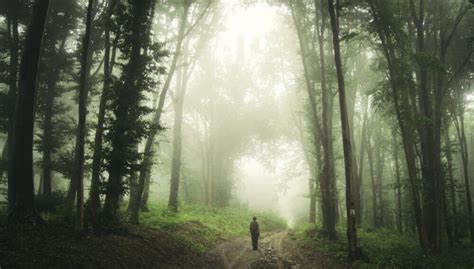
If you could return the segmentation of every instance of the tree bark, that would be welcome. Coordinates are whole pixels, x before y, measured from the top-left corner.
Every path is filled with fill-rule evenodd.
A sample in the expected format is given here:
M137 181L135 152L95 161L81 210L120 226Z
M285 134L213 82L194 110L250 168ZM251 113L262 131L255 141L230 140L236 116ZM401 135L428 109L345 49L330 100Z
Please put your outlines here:
M421 116L425 118L419 131L422 160L422 165L421 169L423 178L423 219L426 230L428 246L431 251L435 253L441 251L441 207L442 196L440 188L442 177L441 169L439 132L441 127L438 123L440 119L440 111L437 103L433 109L433 102L428 84L428 73L426 67L421 64L416 73L419 94L418 99L418 104ZM415 8L414 0L410 0L410 5L413 21L416 31L416 53L421 54L426 53L425 44L425 29L427 23L424 18L424 0L419 1L418 13Z
M355 200L356 214L356 220L359 225L362 223L363 213L363 202L362 200L364 196L363 193L363 187L362 189L363 179L364 157L364 153L366 148L367 138L367 133L368 107L368 96L364 102L364 111L362 127L361 134L361 138L359 153L359 165L358 169L359 169L357 178L358 178L357 182L353 191L357 193L358 199L357 196Z
M354 168L352 162L352 155L351 138L346 105L345 92L344 78L341 61L340 48L338 14L336 15L335 8L333 0L328 0L328 7L330 18L333 40L334 57L337 75L339 99L341 124L342 130L342 141L344 153L345 172L346 182L346 205L347 227L348 255L350 260L355 260L359 258L359 251L357 241L356 219L355 208L353 197ZM339 10L338 5L336 9Z
M52 190L51 189L52 178L51 171L52 167L51 152L51 146L53 138L53 128L52 123L54 99L54 92L56 89L56 84L58 79L58 75L53 75L55 76L48 78L48 82L45 90L44 97L44 111L43 128L42 149L43 153L42 160L42 166L43 194L50 195ZM59 70L54 73L58 74Z
M322 112L322 141L324 161L323 170L323 175L321 183L322 197L323 203L323 227L327 230L330 239L335 240L336 236L335 226L336 222L336 202L335 177L333 151L332 126L332 122L329 118L332 113L328 110L332 108L329 103L332 96L331 89L326 86L324 45L325 19L325 13L321 7L321 21L320 23L318 13L316 10L316 26L318 38L320 61L321 90L322 94L321 100ZM321 4L323 4L323 0L321 0Z
M375 164L373 158L373 154L372 143L370 137L370 133L368 133L368 137L366 145L367 145L367 150L368 162L370 170L371 187L372 195L372 202L373 222L373 226L376 227L378 226L377 220L378 222L377 203L376 181L375 176L375 167L374 169Z
M103 76L104 74L103 83L103 88L100 100L96 131L94 139L94 149L92 161L92 171L91 184L89 198L92 215L96 216L100 208L100 179L103 155L103 146L102 148L106 108L107 104L108 96L110 92L110 82L112 71L112 67L110 57L110 33L111 17L117 2L116 0L110 0L105 20L104 33L104 53ZM116 48L116 44L114 45L114 52Z
M181 167L182 143L182 132L183 110L185 94L186 92L187 82L186 78L188 74L188 67L186 66L181 69L178 72L175 98L174 103L174 107L175 113L174 117L173 134L173 150L171 170L170 191L168 204L168 208L172 211L177 212L178 208L178 199L180 179ZM182 63L185 64L184 56ZM186 47L185 51L187 51L187 45Z
M115 114L116 117L115 122L119 124L114 124L115 128L112 140L112 149L109 167L109 179L107 185L107 191L104 206L104 212L107 217L112 219L117 217L117 211L119 204L119 199L123 191L123 187L122 182L125 171L123 167L126 161L123 158L122 153L126 151L129 146L131 148L137 146L122 142L128 130L118 126L122 121L126 121L131 109L138 106L139 98L141 90L138 85L141 55L142 45L142 35L148 32L141 29L143 23L147 18L147 11L149 10L151 2L144 2L136 0L132 2L132 28L130 60L124 68L124 72L126 72L126 79L122 89L119 89L119 94L118 99L123 102L124 98L132 98L134 102L124 102L119 104L116 109ZM132 91L125 94L125 91Z
M465 132L464 123L464 111L460 111L458 116L455 119L455 124L457 132L460 147L460 151L462 163L462 173L464 180L466 205L468 220L470 235L471 243L474 244L474 223L472 211L472 202L470 185L469 168L469 161L467 143Z
M311 64L308 60L308 56L311 52L308 43L304 27L299 19L303 15L299 13L301 8L299 3L294 4L290 1L287 1L291 11L297 34L300 47L306 87L307 91L312 119L312 136L315 149L315 153L319 151L319 146L322 145L323 149L323 165L322 170L319 176L321 195L322 196L321 203L323 228L328 232L328 237L332 240L336 240L336 234L335 227L337 215L336 204L336 193L334 187L334 168L332 156L332 134L329 126L330 120L329 96L327 94L327 88L322 89L324 96L322 101L324 106L323 110L324 116L323 122L324 126L321 125L317 109L314 81L313 77L315 74ZM320 145L316 142L321 141Z
M383 227L384 225L384 218L383 214L385 210L384 211L383 194L383 173L385 156L385 152L382 148L382 142L380 141L381 137L381 129L379 129L378 137L377 138L378 140L376 148L377 162L377 168L376 185L375 185L377 193L378 200L378 206L374 209L379 211L377 215L378 215L378 217L376 225L378 227Z
M392 130L393 146L393 156L395 163L395 170L396 184L395 188L396 196L395 198L396 202L396 226L399 233L403 233L402 220L402 204L401 200L402 192L400 175L400 171L399 152L397 138L397 132L395 127L394 126Z
M18 91L17 83L18 79L19 44L18 19L18 7L15 0L12 5L9 6L8 15L7 13L9 24L9 32L8 36L10 44L9 82L8 102L10 107L6 109L9 111L8 120L7 140L4 147L6 147L6 158L1 158L6 161L4 165L8 166L7 172L7 178L8 186L12 186L12 189L8 188L8 201L14 201L14 196L13 179L10 162L11 162L14 154L13 149L14 148L13 144L14 128L15 107ZM3 168L0 174L0 179L3 175ZM9 203L9 209L12 204L13 203Z
M78 109L79 113L78 124L77 140L75 162L75 176L77 180L76 223L76 231L82 231L84 223L84 188L83 184L84 160L84 148L86 132L87 101L88 94L87 81L89 76L90 70L89 53L92 17L93 0L88 0L87 16L85 33L82 42L82 46L81 65L79 87L79 105Z
M447 226L451 226L452 240L457 240L458 231L457 214L456 183L453 174L453 169L454 171L453 165L452 148L452 144L449 135L448 129L445 133L445 140L447 167L447 173L446 177L448 181L449 196L450 200L451 208L451 215L447 216L450 224Z
M145 144L144 155L140 171L139 180L144 182L146 178L150 177L150 171L152 164L153 153L152 149L153 143L154 145L156 135L158 134L161 117L167 94L171 84L173 76L175 72L178 60L181 55L183 41L185 37L185 34L191 1L186 0L184 6L184 10L181 19L180 23L175 51L169 71L165 83L161 92L157 108L153 117L152 123L156 125L151 129Z
M33 217L37 223L41 219L36 212L34 198L33 160L34 114L38 70L38 66L42 41L49 4L49 0L36 0L33 5L33 10L31 20L26 32L25 43L21 60L19 78L19 90L15 113L13 148L13 157L10 165L12 179L11 181L14 192L9 203L13 203L9 216L9 221L19 221Z
M404 90L412 91L411 86L405 85L400 85L399 81L405 81L404 70L398 68L400 60L397 58L395 50L399 46L387 31L387 27L382 27L381 17L391 15L383 10L381 3L369 0L370 9L375 23L377 33L382 44L383 53L387 62L390 80L390 87L397 119L402 139L410 187L415 223L416 228L418 232L418 237L421 248L426 249L427 245L426 234L423 221L423 216L421 206L420 193L418 183L415 148L416 147L415 140L413 136L413 127L409 125L412 115L409 114L414 110L407 94L403 94ZM409 87L405 89L402 87Z

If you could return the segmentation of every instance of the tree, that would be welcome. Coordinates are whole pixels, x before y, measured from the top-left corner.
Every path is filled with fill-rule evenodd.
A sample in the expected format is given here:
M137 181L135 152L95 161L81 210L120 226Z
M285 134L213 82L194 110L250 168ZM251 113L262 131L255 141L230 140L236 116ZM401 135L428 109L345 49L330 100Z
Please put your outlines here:
M117 4L117 0L108 0L108 5L103 24L104 32L104 49L103 72L103 84L102 93L100 99L95 136L94 137L94 147L92 161L92 169L91 184L89 196L89 200L92 214L95 216L98 212L100 207L100 178L102 170L103 154L103 137L107 102L110 97L110 90L111 78L116 55L117 46L116 41L113 48L111 57L111 46L110 35L112 24L111 17ZM117 40L120 33L117 33L115 40Z
M7 20L7 31L6 36L2 37L8 41L5 48L9 55L8 71L9 73L8 80L3 81L8 85L8 92L5 99L5 103L0 104L5 107L6 124L7 140L2 151L2 160L0 164L0 178L3 178L3 172L6 167L10 168L9 162L11 162L13 154L13 139L14 123L15 105L17 97L18 87L18 72L19 64L20 40L19 25L22 13L24 13L27 8L26 2L18 1L9 1L5 6L5 16ZM11 171L12 170L8 169L7 178L8 185L13 185ZM8 200L13 199L12 196L13 187L8 193ZM10 207L13 203L9 203Z
M448 5L444 2L436 2L436 8L425 8L425 1L421 0L417 4L412 0L410 2L398 5L387 1L368 1L374 18L373 27L379 36L382 52L387 62L391 91L391 99L394 105L404 147L416 222L421 247L436 253L441 251L442 229L445 208L445 178L442 170L441 153L441 136L442 124L447 113L447 99L452 88L450 83L459 75L459 71L466 65L466 61L450 62L446 60L448 53L453 53L453 40L460 40L460 35L456 33L469 9L469 5L463 2L458 2L453 5ZM418 187L417 156L420 165L422 188ZM444 18L439 23L432 21L434 17ZM403 18L410 15L412 22L406 22ZM417 73L413 81L412 72ZM412 49L414 43L416 48Z
M90 69L90 63L88 62L91 30L92 18L92 11L94 0L89 0L87 10L86 27L82 45L81 66L79 88L79 119L78 126L75 162L76 170L74 174L77 181L77 207L76 230L80 231L83 229L84 219L84 209L83 205L84 193L84 181L83 177L84 167L84 149L86 130L87 99L88 92L87 87L87 82Z
M33 5L32 17L25 36L25 43L21 58L19 78L19 90L15 113L13 149L13 157L10 164L12 173L12 184L8 187L13 189L10 202L14 204L10 207L9 220L14 221L32 221L37 222L41 219L36 212L34 198L33 165L33 136L34 114L35 99L38 71L38 66L43 35L48 12L49 0L36 0Z
M312 43L317 41L311 39L309 34L310 28L305 23L305 8L300 1L294 4L290 0L288 4L290 8L297 34L302 58L306 89L309 101L309 105L312 122L312 137L315 148L314 154L318 152L321 145L323 152L323 164L319 178L321 190L321 205L323 217L323 228L327 231L329 239L336 240L336 234L335 226L337 217L337 208L336 203L337 199L337 195L335 187L335 177L333 151L332 126L332 98L330 93L330 87L326 87L324 66L324 39L325 19L324 12L321 11L321 19L316 9L316 22L317 36L319 45L321 86L322 96L321 100L322 104L322 117L318 112L318 108L315 87L316 62L312 62L309 60L317 54ZM313 6L317 7L316 2Z
M50 14L47 20L39 69L38 88L38 94L36 118L37 124L41 132L37 134L35 142L37 150L42 153L42 157L39 163L42 169L41 179L42 183L42 192L46 195L51 195L52 187L53 172L59 172L62 162L61 157L66 155L70 157L67 146L74 133L73 120L67 116L70 109L69 105L61 98L66 93L73 88L60 82L70 79L74 77L75 71L74 54L67 49L67 42L72 37L71 32L76 27L79 14L79 6L74 2L52 1L50 7Z
M182 49L183 52L181 56L182 68L178 71L178 75L176 79L176 89L174 93L174 98L173 102L174 106L175 114L173 129L173 150L171 176L169 201L168 206L172 211L177 211L178 205L178 196L181 171L182 139L182 127L184 103L188 83L195 66L198 57L203 44L208 40L204 30L198 36L196 43L196 48L192 56L189 46L191 38L189 35ZM210 1L202 7L203 11L199 14L199 18L203 18L208 12L211 1ZM193 2L184 2L184 12L187 13ZM199 21L198 18L193 26L196 26ZM203 25L208 27L210 25Z
M353 199L353 190L354 174L352 162L353 161L352 156L351 139L346 106L345 93L344 78L341 61L340 51L340 47L338 15L336 14L335 9L339 10L339 6L335 6L332 0L328 0L328 7L330 18L333 40L334 57L335 61L337 75L339 99L343 146L344 150L345 175L346 179L346 205L347 227L348 251L350 260L358 259L359 254L358 253L357 237L356 222L355 205Z
M151 57L143 54L144 48L148 47L150 37L147 33L148 25L151 20L150 14L153 0L142 3L137 0L132 2L130 7L131 15L131 24L127 26L130 32L126 34L125 42L130 42L122 48L123 57L129 56L129 61L123 68L121 79L114 84L114 99L111 104L115 119L112 122L109 135L112 149L108 155L108 167L109 177L106 190L106 197L104 207L105 214L110 218L116 218L120 195L124 192L123 177L129 175L137 171L137 167L134 165L140 157L136 151L136 147L145 134L148 126L142 117L149 113L149 109L140 102L144 99L144 92L149 89L146 84L150 82L147 76L147 64Z

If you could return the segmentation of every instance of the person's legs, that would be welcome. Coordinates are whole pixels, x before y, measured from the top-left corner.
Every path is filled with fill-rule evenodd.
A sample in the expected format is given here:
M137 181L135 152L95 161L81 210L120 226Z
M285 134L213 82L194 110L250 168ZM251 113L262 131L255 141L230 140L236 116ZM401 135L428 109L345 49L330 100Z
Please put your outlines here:
M257 243L258 237L254 234L251 235L252 240L252 244L253 250L257 250L258 241Z

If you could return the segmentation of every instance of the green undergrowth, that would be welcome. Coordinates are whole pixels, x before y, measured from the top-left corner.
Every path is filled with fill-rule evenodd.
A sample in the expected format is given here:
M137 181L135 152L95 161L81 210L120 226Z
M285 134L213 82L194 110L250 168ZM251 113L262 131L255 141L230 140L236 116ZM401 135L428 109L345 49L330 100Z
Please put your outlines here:
M421 250L418 244L416 236L411 234L400 234L394 230L380 229L374 230L358 229L358 241L362 251L362 259L352 264L357 268L474 268L474 248L468 244L458 245L453 247L445 246L442 254L436 255L431 255ZM318 228L313 225L301 225L295 229L295 236L300 243L334 259L343 260L347 259L347 245L345 228L341 227L337 228L338 240L334 242L328 240Z
M143 212L140 216L140 223L169 233L179 241L184 242L197 251L202 253L208 250L212 245L220 240L224 240L239 236L248 235L249 224L253 216L257 216L262 232L286 228L286 222L275 214L269 213L254 212L247 209L226 207L226 208L184 204L180 205L179 212L175 213L169 211L165 204L154 202L149 205L150 212Z

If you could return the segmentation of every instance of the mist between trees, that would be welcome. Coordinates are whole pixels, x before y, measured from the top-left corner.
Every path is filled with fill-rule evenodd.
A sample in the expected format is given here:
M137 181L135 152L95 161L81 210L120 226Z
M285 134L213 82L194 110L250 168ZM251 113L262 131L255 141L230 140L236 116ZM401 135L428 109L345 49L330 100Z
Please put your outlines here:
M362 256L356 232L362 228L386 229L416 237L420 248L432 253L439 253L467 238L474 244L474 222L472 210L473 134L472 102L474 21L471 2L460 0L359 0L355 1L309 0L225 1L204 0L156 1L84 0L80 1L46 0L25 1L17 0L0 2L0 92L1 200L8 209L9 223L43 223L42 213L61 207L62 214L75 221L77 231L115 221L139 224L140 212L148 211L149 200L165 200L171 212L179 212L181 203L225 207L241 207L278 212L291 224L316 223L330 240L337 240L336 226L342 225L347 229L348 257L355 260Z

